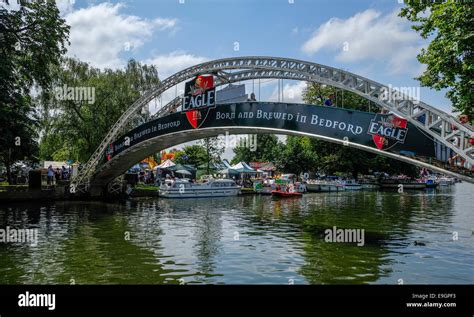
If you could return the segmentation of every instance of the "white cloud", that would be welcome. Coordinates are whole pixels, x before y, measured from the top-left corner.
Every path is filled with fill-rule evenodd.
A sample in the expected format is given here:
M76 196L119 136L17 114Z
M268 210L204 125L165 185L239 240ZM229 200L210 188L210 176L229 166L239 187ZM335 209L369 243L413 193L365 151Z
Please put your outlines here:
M280 96L280 101L284 102L295 103L303 103L303 92L306 87L306 82L301 81L296 83L286 84L283 87L283 101ZM274 102L279 100L279 94L282 94L276 86L273 91L269 98L269 100Z
M161 30L164 30L172 28L176 26L177 20L175 19L157 18L153 20L154 25Z
M185 53L181 51L175 51L168 54L158 55L144 61L145 64L154 65L157 67L159 78L163 80L172 75L188 67L207 61L208 58ZM150 111L153 115L160 107L165 105L176 97L176 96L184 93L184 83L181 83L176 86L169 89L162 93L156 103L156 107L153 101L149 107Z
M56 4L62 15L68 14L72 12L75 2L75 0L56 0Z
M71 45L67 54L73 56L90 63L94 66L101 68L117 68L123 66L126 62L121 58L120 54L125 51L137 49L150 39L155 30L166 30L173 29L176 25L176 19L157 18L153 20L144 19L136 16L121 14L122 4L101 3L101 4L74 11L65 16L67 24L71 26L70 37Z
M325 50L336 53L335 59L342 62L353 62L367 60L387 63L387 70L392 73L409 73L418 72L420 68L412 65L416 62L416 55L424 45L423 41L415 31L411 30L408 22L397 16L397 10L385 16L371 8L346 19L333 18L320 26L312 36L302 47L303 53L314 54L320 51Z
M172 75L177 72L186 68L197 64L202 63L208 60L208 58L194 55L190 54L180 51L175 51L168 54L158 55L145 61L146 64L152 64L157 67L160 78L164 79Z
M2 1L0 1L0 8L5 8L3 9L15 11L19 9L20 7L19 3L16 1L9 1L8 5L6 2Z

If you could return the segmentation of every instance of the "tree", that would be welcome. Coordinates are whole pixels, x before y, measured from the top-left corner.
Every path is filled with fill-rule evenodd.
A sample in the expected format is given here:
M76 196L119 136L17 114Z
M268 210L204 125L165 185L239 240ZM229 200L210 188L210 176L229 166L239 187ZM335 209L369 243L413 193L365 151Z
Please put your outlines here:
M293 136L288 136L283 152L277 165L284 170L298 175L302 173L308 172L312 172L316 171L317 167L317 155L312 144L311 138L307 137Z
M182 151L177 152L174 161L179 164L189 164L197 167L198 166L206 163L207 154L206 149L204 146L196 144L196 145L185 146Z
M41 113L42 137L40 147L40 151L42 159L71 159L84 162L89 158L111 127L126 109L146 91L159 83L158 72L154 66L143 65L131 59L124 69L113 70L107 69L103 71L92 67L88 64L71 58L65 58L60 66L54 69L55 76L54 89L43 91L37 100ZM136 113L135 118L124 130L129 130L142 123L150 116L147 110Z
M220 162L220 156L224 151L224 149L219 146L219 141L218 137L209 137L211 138L207 138L200 140L200 144L204 147L206 153L205 160L207 174L210 174L211 168L210 169L211 163L215 163Z
M362 97L351 92L345 91L344 90L322 84L316 83L308 83L303 91L304 100L305 102L317 105L323 105L328 98L332 97L332 102L335 107L348 108L356 110L372 112L377 110L378 108L374 103Z
M51 86L52 79L51 66L59 64L60 56L66 52L66 45L69 28L62 19L54 1L50 0L45 2L27 1L23 2L17 11L9 10L3 7L0 8L0 145L0 159L6 167L8 180L11 183L11 166L15 161L27 158L35 158L37 151L37 134L35 128L37 124L37 118L30 94L33 87L40 91Z
M247 145L240 144L233 149L235 155L232 160L232 164L238 163L242 161L247 162L274 162L278 161L282 151L283 145L278 139L275 135L269 134L258 134L257 137L256 147L253 149Z
M426 49L423 48L417 57L420 62L427 65L426 70L417 79L422 85L439 90L445 88L449 89L446 95L452 102L454 109L468 115L472 123L474 113L473 109L474 97L474 7L470 1L407 1L402 9L399 15L416 24L411 27L419 33L423 39L434 37Z
M376 155L356 149L341 145L329 143L324 141L316 140L314 141L315 151L318 151L319 155L317 164L320 170L327 174L332 175L338 172L343 173L350 174L353 178L357 179L360 173L368 173L371 167L371 162L376 156Z
M320 140L310 139L311 149L304 149L308 154L312 150L318 158L313 163L322 172L329 174L333 174L339 172L350 174L356 179L360 173L367 173L370 171L380 171L382 166L387 169L385 171L393 173L403 173L409 175L416 173L416 168L411 165L364 151L337 144L330 143ZM309 103L318 104L328 96L335 93L335 88L330 87L319 84L312 83L307 85L303 98L305 102ZM368 101L364 98L351 92L344 92L344 108L348 108L363 111L368 111L375 110ZM294 152L298 149L292 145L293 149L286 151ZM291 155L287 155L288 159L291 159ZM292 164L296 165L298 163L292 161ZM341 104L335 102L336 106ZM304 138L302 137L292 137L295 138ZM293 169L298 168L294 165Z

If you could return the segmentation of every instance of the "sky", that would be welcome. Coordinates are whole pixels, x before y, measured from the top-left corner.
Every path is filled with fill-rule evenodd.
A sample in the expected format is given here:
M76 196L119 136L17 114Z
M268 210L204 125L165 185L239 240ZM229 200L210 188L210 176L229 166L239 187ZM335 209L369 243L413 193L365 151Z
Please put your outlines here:
M156 64L161 80L184 68L209 60L237 56L274 56L300 59L343 69L392 87L407 87L419 89L419 99L446 112L451 112L451 103L444 95L446 91L437 91L421 87L414 78L424 70L424 66L417 61L416 56L420 50L428 45L411 27L411 23L397 16L403 5L401 0L197 0L127 0L111 1L81 0L56 0L62 15L70 26L70 46L67 54L80 59L100 68L121 68L131 57L143 63ZM284 80L284 101L300 102L305 82ZM277 80L261 82L259 100L278 101ZM252 92L252 82L246 82L247 93ZM163 103L177 92L169 92Z
M205 61L224 57L258 55L286 57L311 61L343 69L393 87L419 87L419 83L414 79L425 67L416 60L417 53L428 44L410 27L411 23L397 16L403 5L399 0L187 0L123 0L119 1L71 0L58 0L58 6L71 28L69 54L100 68L122 68L129 58L133 58L145 63L154 64L158 67L159 75L163 79L182 69ZM420 98L429 104L446 111L451 111L451 102L444 97L445 91L436 91L426 88L420 88ZM288 97L291 88L293 98L299 101L304 82L284 81L284 96ZM277 99L277 81L266 85L262 98Z

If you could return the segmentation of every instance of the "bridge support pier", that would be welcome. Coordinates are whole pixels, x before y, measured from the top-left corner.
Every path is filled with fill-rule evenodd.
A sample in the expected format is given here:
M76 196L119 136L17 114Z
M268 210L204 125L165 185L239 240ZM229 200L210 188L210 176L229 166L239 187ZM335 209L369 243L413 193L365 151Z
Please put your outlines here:
M89 190L90 196L94 198L100 198L105 196L105 186L101 185L95 185L91 184Z

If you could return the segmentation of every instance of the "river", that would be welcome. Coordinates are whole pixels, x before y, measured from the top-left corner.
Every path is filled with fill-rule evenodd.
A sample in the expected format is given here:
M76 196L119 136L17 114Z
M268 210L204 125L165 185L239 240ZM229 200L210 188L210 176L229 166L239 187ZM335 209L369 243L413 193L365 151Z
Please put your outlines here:
M38 243L0 243L0 284L277 284L474 284L474 184L460 183L450 187L434 190L397 192L369 191L306 194L300 199L276 199L269 196L250 195L227 198L173 200L169 199L145 198L114 203L69 201L1 204L0 209L0 228L25 228L38 229ZM365 244L325 242L325 229L334 228L364 229Z

